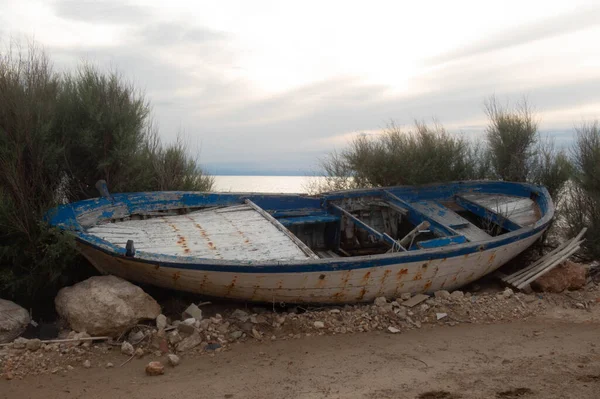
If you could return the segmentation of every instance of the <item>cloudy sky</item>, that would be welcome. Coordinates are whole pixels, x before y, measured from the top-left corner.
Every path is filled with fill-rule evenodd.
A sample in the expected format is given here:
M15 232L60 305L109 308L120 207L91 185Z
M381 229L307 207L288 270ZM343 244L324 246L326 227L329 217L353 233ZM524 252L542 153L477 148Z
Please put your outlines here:
M0 0L0 40L31 37L48 51L58 69L71 68L84 59L104 68L116 69L143 89L153 104L155 119L166 142L183 130L191 149L212 172L300 173L314 170L318 158L331 149L343 147L355 132L376 132L392 120L399 125L408 125L414 120L438 120L451 132L480 137L486 124L482 101L493 93L503 101L515 101L525 95L538 111L542 129L564 144L571 140L574 125L600 116L600 2L596 1L426 1L248 1L238 0L204 1L176 1L60 0L54 1Z

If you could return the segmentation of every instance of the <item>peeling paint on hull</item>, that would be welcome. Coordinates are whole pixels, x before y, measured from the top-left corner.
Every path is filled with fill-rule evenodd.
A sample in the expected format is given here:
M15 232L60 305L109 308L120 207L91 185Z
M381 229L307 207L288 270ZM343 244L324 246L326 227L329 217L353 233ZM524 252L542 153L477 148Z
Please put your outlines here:
M101 223L141 212L210 206L235 206L249 198L274 215L290 213L296 209L309 210L314 213L327 211L327 202L342 198L356 198L364 196L383 196L383 189L361 190L327 194L317 197L257 194L155 193L116 194L113 201L98 199L62 206L49 212L47 219L50 223L76 235L80 251L101 272L116 275L135 282L148 284L215 297L262 302L313 303L347 303L371 301L378 296L395 297L402 293L430 293L441 289L454 290L492 272L533 244L545 231L554 215L553 205L546 190L540 187L524 184L497 182L470 182L422 187L401 187L388 189L396 196L413 201L421 199L441 201L448 200L459 193L470 192L479 193L490 192L535 199L541 216L535 223L483 241L457 243L453 245L386 254L322 259L252 260L197 257L184 251L196 248L188 235L178 241L178 245L183 248L184 255L172 255L143 251L139 251L132 257L126 256L125 249L88 233L87 229ZM190 220L190 232L201 229ZM210 252L225 251L224 247L218 246ZM234 229L231 234L238 238L241 233ZM242 234L241 245L247 245Z

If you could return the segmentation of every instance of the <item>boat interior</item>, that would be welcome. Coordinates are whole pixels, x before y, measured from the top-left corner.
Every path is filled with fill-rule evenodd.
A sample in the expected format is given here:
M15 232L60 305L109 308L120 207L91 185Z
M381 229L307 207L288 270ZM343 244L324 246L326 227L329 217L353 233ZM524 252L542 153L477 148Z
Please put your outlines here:
M215 195L218 200L206 201L198 206L131 207L131 196L126 211L116 213L118 198L113 199L112 217L100 218L97 210L93 219L83 211L76 217L86 233L126 249L128 256L135 256L135 251L213 259L245 261L282 261L349 257L411 251L483 241L536 223L543 216L535 194L491 192L469 190L449 196L405 196L392 190L378 189L351 195L338 195L317 197L234 194Z

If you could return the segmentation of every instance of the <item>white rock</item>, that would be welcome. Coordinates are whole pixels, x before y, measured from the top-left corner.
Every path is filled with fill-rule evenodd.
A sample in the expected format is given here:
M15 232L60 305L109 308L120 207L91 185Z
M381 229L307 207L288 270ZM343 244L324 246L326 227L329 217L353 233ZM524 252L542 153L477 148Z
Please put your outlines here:
M325 327L325 326L324 322L320 321L315 321L314 323L314 327L320 329L326 328Z
M90 360L85 360L83 363L83 367L85 368L89 368L91 367L91 363Z
M512 289L507 287L503 292L502 295L506 300L514 295L514 293Z
M180 359L177 355L173 354L168 354L167 356L169 364L174 367L180 364Z
M57 313L69 323L72 329L79 332L84 331L92 335L102 335L117 336L143 319L155 319L161 313L159 304L140 288L116 276L95 276L72 286L61 289L55 299Z
M199 321L202 320L202 311L198 306L194 304L190 304L187 309L183 312L183 318L193 318Z
M114 366L114 364L110 362L108 362L105 367L108 368L113 368Z
M388 327L388 329L389 332L394 334L402 332L401 331L401 330L392 326Z
M334 314L339 314L340 312L340 310L338 309L331 309L329 312L329 313Z
M436 313L436 316L437 320L440 320L448 316L448 314L446 313Z
M183 324L190 326L194 326L195 325L197 320L196 319L192 317L193 318L188 318L182 321L182 325Z
M128 342L126 341L124 341L121 346L121 352L126 355L131 356L134 354L135 350L133 346Z
M165 315L161 314L157 316L156 321L156 325L158 330L164 330L167 326L167 318Z
M12 341L23 333L30 321L29 313L25 309L13 302L4 299L0 299L0 343L7 343Z

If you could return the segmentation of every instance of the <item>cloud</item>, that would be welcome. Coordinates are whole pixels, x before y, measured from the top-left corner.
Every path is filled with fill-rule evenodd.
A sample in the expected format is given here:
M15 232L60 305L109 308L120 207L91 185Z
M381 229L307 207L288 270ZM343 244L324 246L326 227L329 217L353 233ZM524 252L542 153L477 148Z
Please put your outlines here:
M189 43L198 44L204 44L218 42L228 39L230 37L226 33L202 27L194 27L186 26L181 23L172 21L164 23L152 24L146 26L137 32L140 40L149 44L162 46L169 45Z
M432 65L455 61L465 58L533 42L583 30L596 26L600 26L600 7L596 6L588 6L579 8L569 13L550 17L535 23L525 25L517 26L509 31L504 31L492 36L485 37L484 39L473 44L429 59L427 64Z
M59 17L76 21L92 23L115 24L131 24L146 21L152 16L147 7L130 4L124 1L98 0L59 0L54 3L54 13Z

